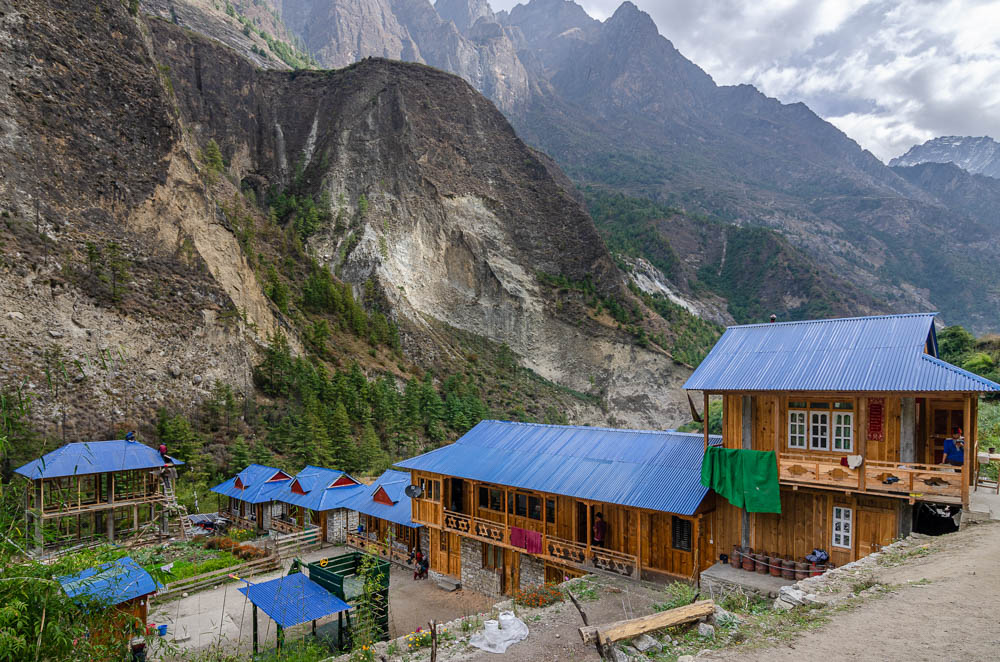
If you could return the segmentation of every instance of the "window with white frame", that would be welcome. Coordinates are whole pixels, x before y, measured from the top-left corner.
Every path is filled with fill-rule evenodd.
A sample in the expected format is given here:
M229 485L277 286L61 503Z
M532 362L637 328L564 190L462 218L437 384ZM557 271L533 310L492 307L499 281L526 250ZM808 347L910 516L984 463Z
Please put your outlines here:
M839 506L834 506L833 511L833 530L832 545L836 547L852 549L852 531L853 509Z
M823 411L810 411L810 448L814 450L829 450L829 412Z
M853 413L847 412L835 411L833 415L834 416L833 437L833 450L838 451L851 452L853 449Z
M807 412L800 410L789 410L788 415L788 448L796 448L805 449L807 445L807 433L806 424Z

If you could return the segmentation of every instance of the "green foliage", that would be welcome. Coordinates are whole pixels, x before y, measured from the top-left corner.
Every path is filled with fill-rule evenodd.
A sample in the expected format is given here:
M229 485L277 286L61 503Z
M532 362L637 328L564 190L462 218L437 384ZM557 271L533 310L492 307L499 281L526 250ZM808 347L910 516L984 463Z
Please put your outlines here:
M193 428L189 420L181 414L169 414L166 409L161 408L158 413L157 426L157 436L160 442L166 445L169 454L187 463L184 469L188 480L197 483L206 483L210 475L213 463L211 459L205 452L205 437Z
M722 434L722 418L723 404L721 400L712 400L709 405L708 421L710 434ZM703 423L692 421L677 429L682 432L701 432L704 430Z
M961 326L950 326L937 333L939 356L944 360L976 374L996 382L1000 382L1000 339L996 336L988 336L978 339Z
M117 242L111 241L101 247L91 242L85 243L85 250L86 270L79 274L82 286L94 296L115 303L120 303L128 289L129 267L131 262L125 254L121 246Z
M659 204L647 199L628 197L621 194L610 194L591 187L585 187L584 194L588 208L609 249L613 252L646 259L669 278L675 277L679 260L668 239L661 234L652 221L670 217L680 213L677 209Z
M955 365L961 365L974 350L976 343L976 337L962 326L949 326L937 333L939 356L944 360Z
M351 662L371 662L375 659L374 644L385 638L388 633L383 631L379 621L386 615L389 606L386 602L388 595L387 586L388 582L383 569L385 565L378 556L367 550L362 553L358 566L357 573L362 582L361 594L355 604L355 620L351 633L351 641L352 649L350 658ZM387 539L386 544L392 544Z
M216 173L221 173L224 169L224 164L222 155L219 146L214 139L210 139L206 144L200 153L199 158L209 172Z
M285 314L289 314L290 290L285 281L280 278L276 269L272 265L268 267L264 287L265 295L272 300L281 312Z
M653 604L654 610L658 612L665 611L690 604L694 601L698 593L697 587L684 582L673 582L663 590L665 601Z

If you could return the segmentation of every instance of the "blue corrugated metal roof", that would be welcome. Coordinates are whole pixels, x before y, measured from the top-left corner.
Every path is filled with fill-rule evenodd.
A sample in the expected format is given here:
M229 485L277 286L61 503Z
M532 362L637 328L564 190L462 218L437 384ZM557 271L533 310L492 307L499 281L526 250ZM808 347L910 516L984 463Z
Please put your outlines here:
M385 520L413 528L421 526L412 522L412 509L410 497L404 493L405 487L411 484L411 476L409 472L396 471L390 469L385 472L371 485L348 501L344 503L344 507ZM393 501L393 505L376 502L373 498L380 488L384 489L389 499Z
M285 628L315 620L350 609L350 605L309 579L305 574L297 573L268 581L247 586L239 589L252 603L260 608L280 626Z
M344 502L349 500L364 490L364 485L352 477L339 470L317 467L309 465L295 475L293 481L288 482L274 500L299 506L320 512L342 507ZM332 487L333 483L345 475L355 484ZM296 482L307 494L297 494L291 490Z
M67 444L15 470L19 474L33 480L41 478L51 478L107 472L156 468L164 466L164 461L158 450L136 441L118 440L92 442L75 442ZM183 462L168 456L174 465L183 465Z
M277 468L256 464L252 464L235 476L212 488L213 492L238 499L253 504L270 502L285 489L292 479L289 475ZM238 479L243 486L242 489L236 485Z
M688 515L693 514L708 491L699 483L703 450L703 435L671 431L640 431L587 427L531 424L483 420L455 443L398 463L400 467L597 501ZM721 443L721 436L712 435L711 443Z
M153 593L162 588L147 571L142 568L129 556L88 569L74 575L59 577L58 580L66 594L72 598L84 598L101 602L109 606L117 605L130 600Z
M928 313L747 325L729 327L683 387L690 390L723 391L801 391L1000 392L1000 385L929 355L924 350L929 347L936 353L936 337L933 324L934 314Z

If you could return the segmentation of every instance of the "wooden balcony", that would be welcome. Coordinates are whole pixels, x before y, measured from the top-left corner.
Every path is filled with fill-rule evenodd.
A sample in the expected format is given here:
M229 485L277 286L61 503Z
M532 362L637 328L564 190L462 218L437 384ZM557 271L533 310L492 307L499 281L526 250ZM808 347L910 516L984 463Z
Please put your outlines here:
M789 453L781 453L778 457L779 482L791 484L831 486L847 490L861 490L861 469L852 469L842 466L839 455L823 454Z
M906 497L911 499L960 504L962 500L962 473L960 467L911 463L867 461L864 465L866 491Z
M588 571L603 571L627 577L636 577L638 565L636 556L613 550L588 546L542 533L542 553L534 555L551 561L576 567ZM486 543L525 551L510 544L509 529L502 523L495 522L445 510L443 520L445 529Z
M280 533L294 533L302 531L304 528L294 521L290 522L279 519L275 517L271 517L270 522L270 529Z
M364 534L348 533L346 537L346 544L360 550L373 552L381 558L398 564L413 570L414 564L409 560L411 551L398 543L388 544L383 540L371 538Z
M839 454L779 453L778 458L778 468L779 480L782 484L795 486L822 487L920 500L948 503L961 503L961 471L956 467L911 463L865 460L859 468L852 469L841 464Z

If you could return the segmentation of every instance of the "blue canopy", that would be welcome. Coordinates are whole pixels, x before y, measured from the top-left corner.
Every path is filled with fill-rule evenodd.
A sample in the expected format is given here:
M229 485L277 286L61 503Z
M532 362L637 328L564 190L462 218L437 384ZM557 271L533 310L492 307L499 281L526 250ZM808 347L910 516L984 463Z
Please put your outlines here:
M93 442L76 442L67 444L15 470L19 474L33 480L108 472L157 468L164 466L164 459L157 450L137 441L119 440ZM168 460L175 465L184 465L183 461L167 456Z
M260 608L281 627L286 628L351 609L348 604L308 578L305 574L296 573L265 582L250 585L239 589L253 604Z
M84 598L94 600L110 605L117 605L127 601L153 593L163 587L154 580L150 574L128 556L117 560L84 570L74 575L63 576L56 579L70 598Z

